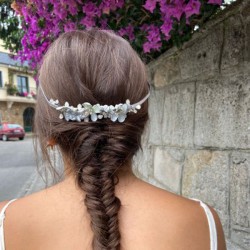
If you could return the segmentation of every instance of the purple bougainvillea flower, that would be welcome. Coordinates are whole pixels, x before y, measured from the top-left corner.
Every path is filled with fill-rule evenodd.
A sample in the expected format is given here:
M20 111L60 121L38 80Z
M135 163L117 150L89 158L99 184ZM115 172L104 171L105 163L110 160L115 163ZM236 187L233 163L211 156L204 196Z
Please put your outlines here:
M129 40L132 41L135 39L134 30L134 28L131 24L126 27L119 30L118 33L120 36L128 36Z
M67 11L64 7L60 2L58 2L54 4L54 8L53 11L56 16L60 18L58 19L64 20L67 16Z
M100 3L99 7L102 11L103 13L108 14L111 12L109 11L114 11L119 8L122 8L125 2L124 0L104 0Z
M73 0L67 2L68 6L69 13L72 15L76 15L78 12L78 8L77 3Z
M64 31L66 32L74 30L76 30L76 23L72 22L71 22L64 24Z
M93 3L93 2L89 1L87 2L83 5L82 10L86 15L87 16L92 17L96 16L100 17L101 13L100 9Z
M161 48L162 44L161 42L153 42L155 43L151 42L145 42L143 45L143 49L144 53L150 53L152 49L153 51L158 50Z
M94 26L95 25L95 21L92 17L86 16L85 17L81 19L80 24L84 25L86 28L90 28Z
M33 31L38 31L39 29L37 25L37 18L35 17L31 17L30 22L30 26Z
M201 4L199 0L190 0L185 7L185 11L186 15L187 18L193 15L194 14L199 14L200 12L200 8Z
M143 6L144 8L152 13L153 13L153 12L156 7L156 3L157 5L158 0L146 0L146 2Z
M100 28L103 29L107 29L108 23L108 19L106 18L102 19L100 21Z
M221 5L222 4L222 0L208 0L208 4Z
M169 18L167 19L165 19L165 21L161 27L160 26L161 31L165 36L168 41L170 39L170 35L169 34L172 29L173 23L173 21Z
M160 49L162 45L160 31L159 27L158 27L155 25L149 25L148 27L144 27L144 28L147 32L147 37L146 35L147 40L143 45L143 50L146 54L147 53L151 52L151 50L158 50Z
M81 0L15 0L15 11L20 14L22 21L23 36L21 42L22 47L17 56L22 62L28 61L32 69L37 69L39 66L45 53L50 45L61 33L77 29L88 29L92 27L97 27L103 29L111 28L116 32L127 39L132 42L136 49L145 53L150 53L161 50L163 45L162 41L168 41L171 37L174 22L177 26L180 22L182 15L186 15L186 25L189 25L191 15L199 15L201 7L205 4L221 5L223 0L210 0L206 1L202 0L144 0L141 4L137 4L133 1L117 0L99 0L101 1ZM182 30L175 31L175 34L185 35Z
M173 17L177 18L178 21L180 21L180 19L185 10L184 7L185 9L184 1L182 0L176 0L174 1L173 1L169 9L169 15L173 16Z

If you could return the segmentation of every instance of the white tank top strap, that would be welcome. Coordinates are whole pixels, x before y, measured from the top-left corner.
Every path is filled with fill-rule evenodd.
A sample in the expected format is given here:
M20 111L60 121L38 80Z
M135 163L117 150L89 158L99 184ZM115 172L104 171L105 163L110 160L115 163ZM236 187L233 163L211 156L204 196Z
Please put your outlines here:
M215 221L212 213L208 206L200 200L191 198L193 199L192 200L198 201L200 204L200 205L204 210L208 221L210 237L210 250L217 250L217 233Z
M16 200L17 199L13 199L11 200L4 206L0 212L0 250L5 250L4 234L4 226L5 212L7 208L10 204Z

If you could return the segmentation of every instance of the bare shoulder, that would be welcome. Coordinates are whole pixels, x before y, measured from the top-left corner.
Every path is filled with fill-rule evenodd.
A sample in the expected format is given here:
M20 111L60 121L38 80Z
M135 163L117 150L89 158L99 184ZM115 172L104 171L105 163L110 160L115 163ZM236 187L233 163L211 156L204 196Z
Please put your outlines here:
M3 208L5 211L4 210L5 214L7 209L8 210L11 205L12 202L16 201L16 199L11 199L13 200L7 200L0 202L0 213L3 212Z
M22 250L35 249L40 245L40 249L51 249L51 246L58 244L63 244L62 241L66 244L70 244L70 239L75 238L76 233L72 236L72 227L82 230L78 224L84 216L83 213L87 209L83 209L82 194L79 198L77 193L75 196L72 192L57 186L54 186L41 191L16 200L13 204L10 205L6 211L6 214L4 228L6 249L18 249ZM62 245L52 248L54 249L62 249ZM70 232L70 238L67 238L68 232ZM55 242L55 238L60 238L60 240ZM65 237L60 237L64 233Z
M141 206L144 200L149 216L154 227L159 232L158 235L162 234L162 238L157 240L159 243L162 239L162 244L164 247L164 241L168 246L172 246L168 249L209 249L210 241L208 222L204 210L197 201L191 200L181 196L153 186L144 182L141 182L141 186L144 191L143 193L142 191L143 199L138 201ZM211 208L213 214L215 219L218 235L218 250L226 250L224 236L220 220L215 210ZM163 247L158 249L165 249Z
M0 202L0 213L4 207L9 201L8 200Z
M18 199L11 203L6 210L4 226L5 238L5 244L7 249L32 249L34 243L33 239L35 234L37 233L37 229L41 224L38 214L43 214L41 213L46 211L44 210L43 197L43 193L39 192L34 194ZM0 204L0 207L7 203L7 202L2 203L4 204ZM26 242L24 248L24 242Z
M4 201L0 202L0 212L3 208L9 201L5 200L7 201Z

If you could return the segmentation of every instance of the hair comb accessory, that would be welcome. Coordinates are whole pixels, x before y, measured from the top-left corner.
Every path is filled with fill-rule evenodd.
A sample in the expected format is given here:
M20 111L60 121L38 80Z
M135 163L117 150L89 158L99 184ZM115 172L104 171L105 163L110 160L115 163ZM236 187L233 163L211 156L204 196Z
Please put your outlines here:
M60 112L59 118L68 121L89 122L90 120L94 122L100 119L107 118L111 119L114 123L115 121L124 122L127 116L127 113L136 113L140 109L142 104L147 100L150 95L150 91L142 100L134 104L130 104L130 100L127 99L125 104L116 104L115 106L111 105L102 105L98 104L92 105L90 103L86 102L82 104L78 104L77 107L70 106L67 101L63 106L60 105L58 100L48 99L44 92L44 91L40 84L40 89L48 104Z

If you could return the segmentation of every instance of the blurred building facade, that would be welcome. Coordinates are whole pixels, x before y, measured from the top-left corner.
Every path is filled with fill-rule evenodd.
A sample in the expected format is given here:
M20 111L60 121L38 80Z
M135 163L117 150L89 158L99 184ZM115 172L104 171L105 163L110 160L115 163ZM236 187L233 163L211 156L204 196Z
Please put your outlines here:
M27 62L21 63L20 61L14 60L11 53L3 47L3 41L0 40L0 122L6 122L15 123L19 124L23 126L26 132L30 132L32 129L32 122L35 111L36 98L37 88L36 83L33 77L33 72L29 70Z

